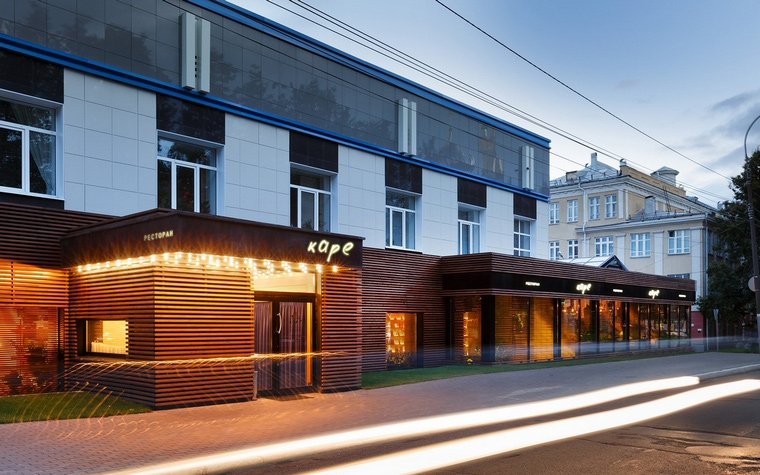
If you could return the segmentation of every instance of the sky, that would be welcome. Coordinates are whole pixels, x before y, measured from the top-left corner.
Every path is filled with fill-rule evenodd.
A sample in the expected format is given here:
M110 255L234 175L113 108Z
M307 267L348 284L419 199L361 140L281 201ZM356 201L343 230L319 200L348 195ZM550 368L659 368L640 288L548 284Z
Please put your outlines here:
M325 43L551 140L551 178L558 178L589 163L591 152L597 152L600 161L617 168L622 157L628 165L649 173L665 165L680 171L676 181L691 195L712 206L734 197L729 178L739 174L744 161L744 136L753 120L760 115L760 1L752 0L364 0L232 0L236 4ZM311 6L527 114L552 125L548 129L464 93L319 26L323 24L338 29L302 7ZM760 120L750 130L746 146L750 153L760 146ZM449 10L450 8L486 33L479 31ZM576 136L584 145L565 137Z

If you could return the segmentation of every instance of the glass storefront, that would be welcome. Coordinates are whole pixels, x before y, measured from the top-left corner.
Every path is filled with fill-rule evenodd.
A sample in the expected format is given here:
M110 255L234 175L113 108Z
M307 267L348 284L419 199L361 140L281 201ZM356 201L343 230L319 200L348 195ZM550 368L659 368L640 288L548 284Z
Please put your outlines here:
M688 344L689 310L688 305L654 304L591 299L562 299L507 296L493 296L493 328L487 322L491 321L489 313L490 306L480 306L481 298L459 297L453 298L454 318L461 322L463 362L472 363L482 362L513 363L585 356L672 347ZM492 361L488 349L489 344L483 342L493 342Z

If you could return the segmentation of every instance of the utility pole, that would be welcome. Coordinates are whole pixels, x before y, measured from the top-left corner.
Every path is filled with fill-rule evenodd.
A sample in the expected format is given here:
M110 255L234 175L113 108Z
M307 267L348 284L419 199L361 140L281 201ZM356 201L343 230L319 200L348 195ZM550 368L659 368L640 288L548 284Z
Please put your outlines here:
M746 132L744 140L745 159L745 163L747 178L747 192L748 214L750 228L751 246L753 266L753 277L752 282L755 295L756 314L756 318L758 333L758 342L760 346L760 281L758 278L760 271L758 261L758 254L755 225L754 210L752 187L752 177L751 168L747 151L747 138L750 130L760 117L759 115L752 122Z

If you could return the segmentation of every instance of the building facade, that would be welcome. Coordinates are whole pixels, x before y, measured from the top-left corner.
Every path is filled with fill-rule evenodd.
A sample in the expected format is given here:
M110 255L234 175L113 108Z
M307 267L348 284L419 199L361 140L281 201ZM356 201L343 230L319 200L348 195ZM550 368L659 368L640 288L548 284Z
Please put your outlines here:
M0 361L0 394L41 391L55 380L68 387L104 388L159 408L252 398L256 391L313 390L333 391L360 388L360 372L468 361L496 362L506 346L530 349L539 339L495 343L495 321L513 310L495 304L506 294L526 298L524 333L531 315L542 315L556 345L564 341L568 351L541 353L540 358L573 357L590 352L573 346L606 341L605 314L622 329L642 305L655 305L657 318L647 324L646 339L683 328L684 309L694 296L689 281L639 276L624 290L612 269L586 277L562 266L512 273L509 266L547 261L549 244L549 140L449 98L221 0L55 1L19 0L0 14L0 199L3 233L0 237L0 327L4 339ZM476 323L485 340L475 344L474 315L467 325L457 310L473 295L482 319ZM559 321L565 296L593 295L565 312L568 337L562 341ZM446 275L469 262L480 280L463 283ZM614 337L627 348L639 349L642 331L626 331ZM558 286L541 280L560 272L576 275ZM544 285L542 290L523 283L505 286L515 278ZM609 300L617 310L604 314L599 302ZM454 268L446 264L447 255L464 257ZM652 304L651 289L662 289L662 297Z
M676 182L677 170L664 167L648 175L623 163L616 169L598 161L595 152L588 166L581 170L567 173L565 177L551 181L549 241L550 259L572 261L576 259L615 256L631 271L695 280L697 297L707 293L707 266L716 258L715 239L711 226L717 209L688 196Z

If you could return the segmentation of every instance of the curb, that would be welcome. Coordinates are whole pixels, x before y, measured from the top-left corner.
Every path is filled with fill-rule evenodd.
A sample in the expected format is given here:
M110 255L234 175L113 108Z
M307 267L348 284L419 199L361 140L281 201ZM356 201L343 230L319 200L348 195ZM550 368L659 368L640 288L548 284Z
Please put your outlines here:
M739 374L757 370L760 370L760 363L756 364L753 364L732 368L709 372L695 375L697 377L702 381L718 378L735 374Z

